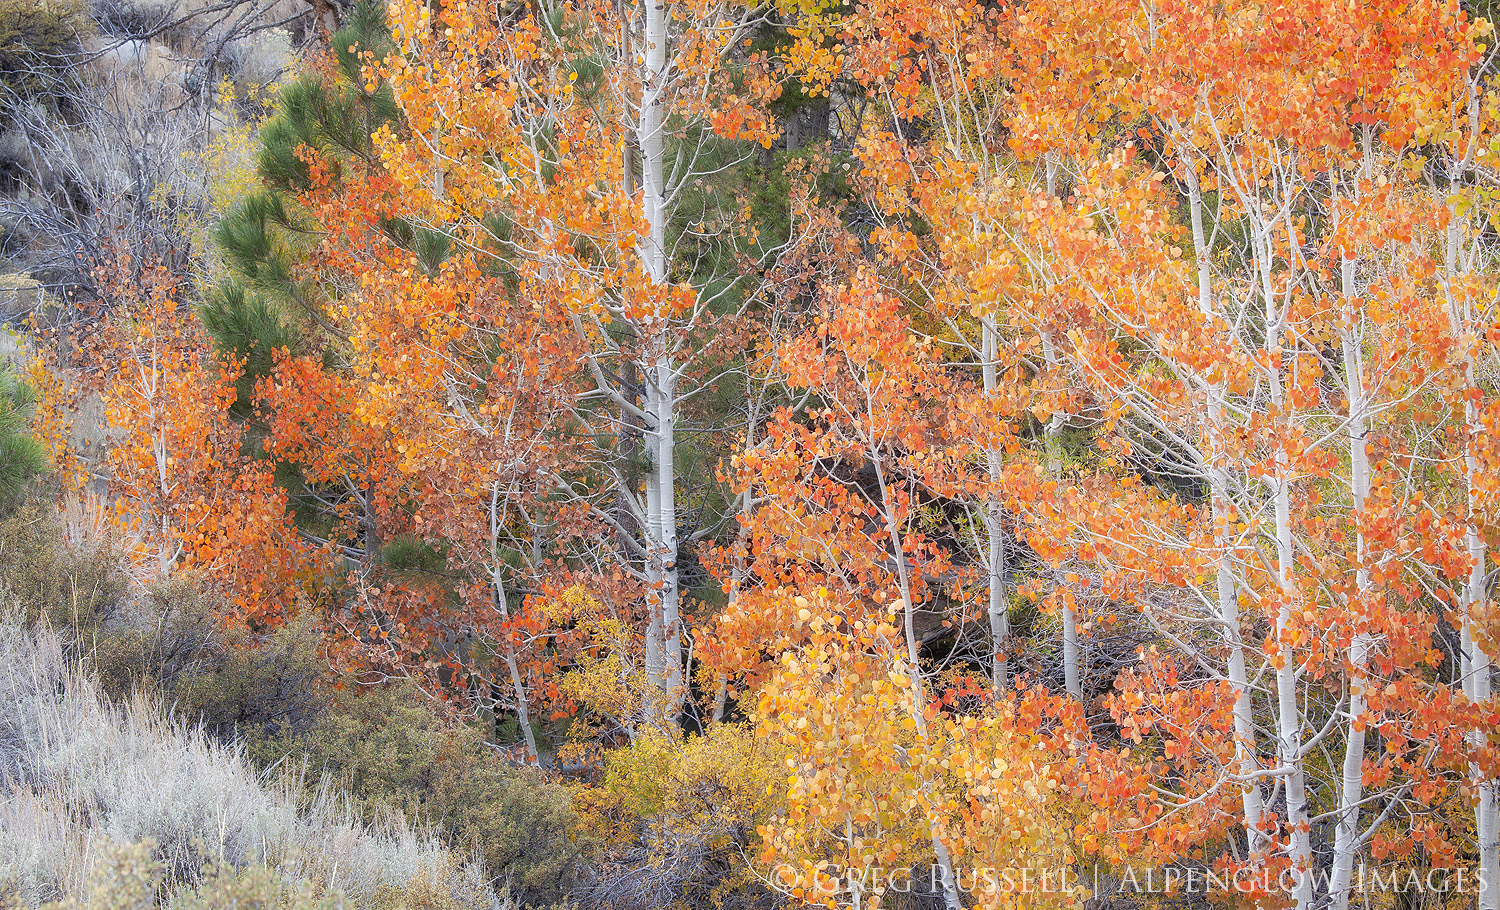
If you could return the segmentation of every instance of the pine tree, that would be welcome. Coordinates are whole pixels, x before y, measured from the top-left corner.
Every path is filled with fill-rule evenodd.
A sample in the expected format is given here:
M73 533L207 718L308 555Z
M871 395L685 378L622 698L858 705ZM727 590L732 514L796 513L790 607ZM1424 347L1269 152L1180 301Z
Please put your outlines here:
M391 44L380 6L363 2L349 9L347 24L333 37L330 57L303 74L283 91L277 113L261 131L257 167L262 186L239 202L215 229L214 241L235 276L210 294L202 309L202 320L221 350L246 358L242 393L251 392L255 381L270 374L274 351L307 349L339 333L326 319L326 307L334 292L307 274L302 265L319 232L317 222L303 207L298 198L315 187L308 151L334 166L325 178L333 183L381 167L371 137L382 128L398 123L400 114L387 85L367 85L362 69L366 52L381 57ZM402 231L400 224L387 226L394 236ZM238 404L246 407L251 397L243 393Z

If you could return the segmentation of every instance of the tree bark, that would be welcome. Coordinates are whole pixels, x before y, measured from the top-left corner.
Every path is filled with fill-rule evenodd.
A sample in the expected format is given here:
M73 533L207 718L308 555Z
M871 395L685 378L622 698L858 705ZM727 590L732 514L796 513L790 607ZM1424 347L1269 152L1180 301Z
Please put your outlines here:
M1465 543L1471 562L1469 575L1460 593L1459 608L1462 688L1469 701L1477 706L1491 699L1493 660L1480 645L1475 630L1475 613L1486 603L1487 545L1478 527L1477 506L1481 496L1477 484L1481 469L1472 445L1485 434L1477 401L1465 394L1465 441L1464 466L1468 511ZM1480 879L1477 910L1500 910L1500 791L1500 782L1485 778L1477 765L1470 765L1470 777L1478 792L1474 808ZM1462 216L1455 202L1450 202L1445 247L1445 286L1452 334L1457 338L1473 327L1474 317L1469 299L1454 292L1454 283L1466 269L1460 262ZM1479 390L1476 358L1471 351L1463 365L1465 391ZM1460 185L1467 158L1453 163L1448 175L1450 195ZM1471 83L1470 90L1470 127L1472 135L1478 135L1478 101ZM1484 742L1484 733L1474 732L1466 736L1473 748L1480 748Z
M1270 482L1273 494L1279 603L1276 622L1276 637L1281 646L1276 674L1278 749L1285 793L1289 859L1299 874L1294 894L1298 910L1311 910L1313 895L1311 871L1312 855L1302 745L1302 719L1298 703L1298 662L1289 641L1288 631L1297 594L1292 579L1295 561L1291 522L1291 469L1289 455L1283 446L1276 454L1276 466ZM1284 420L1289 422L1283 376L1281 337L1283 314L1276 302L1272 280L1272 223L1262 219L1253 238L1267 325L1265 349L1267 355L1271 403Z
M1360 717L1367 708L1365 667L1371 641L1368 633L1360 630L1358 616L1366 611L1371 590L1370 572L1366 566L1367 546L1362 529L1356 533L1356 578L1357 606L1352 617L1355 627L1346 654L1350 669L1347 731L1341 778L1339 814L1336 829L1333 867L1328 886L1333 910L1348 910L1354 865L1361 843L1359 828L1362 787L1362 768L1367 737ZM1341 288L1344 301L1343 359L1349 412L1347 431L1351 468L1351 490L1355 523L1359 525L1370 488L1369 464L1366 449L1366 395L1363 383L1363 353L1353 303L1355 296L1355 259L1345 250L1341 262ZM1340 210L1335 202L1335 231Z
M1215 591L1218 619L1230 647L1226 674L1234 690L1235 772L1242 778L1241 797L1248 851L1252 856L1266 849L1261 824L1264 810L1261 787L1255 776L1259 770L1257 736L1253 722L1253 705L1248 685L1243 631L1239 614L1237 586L1230 547L1228 527L1232 514L1228 473L1223 461L1224 391L1223 382L1208 382L1206 411L1208 436L1207 457L1212 517L1215 524L1215 545L1219 553L1215 566ZM1214 320L1209 249L1204 226L1202 192L1195 166L1190 160L1185 169L1197 272L1199 309L1206 321Z
M650 470L647 476L647 538L648 623L645 673L658 703L646 706L650 721L665 730L675 725L683 699L675 491L676 366L670 352L671 339L664 328L648 336L641 369L645 387L645 410L653 424L645 429ZM663 0L645 0L645 45L640 72L642 88L636 138L641 154L643 216L648 230L638 243L638 254L653 291L664 288L667 277L666 244L665 132L668 20Z
M1003 452L993 448L985 451L991 495L985 505L985 528L987 537L986 566L988 581L988 615L991 639L992 687L997 698L1008 686L1006 648L1010 637L1006 577L1008 568L1002 503L999 498ZM983 327L982 353L984 390L988 398L998 391L998 331L992 320L985 319Z
M518 723L522 731L528 762L534 766L539 765L539 751L530 719L528 700L516 650L507 628L504 633L504 657L515 702ZM504 578L502 562L499 551L500 517L499 503L501 494L498 483L492 486L490 508L490 566L491 580L496 608L505 623L509 623L508 593Z

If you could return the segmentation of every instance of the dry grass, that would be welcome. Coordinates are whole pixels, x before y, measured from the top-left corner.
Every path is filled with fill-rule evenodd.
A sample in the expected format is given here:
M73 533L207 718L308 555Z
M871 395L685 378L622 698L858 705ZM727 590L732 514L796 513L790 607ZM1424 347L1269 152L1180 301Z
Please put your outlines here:
M338 888L358 907L482 910L499 904L473 863L461 863L432 838L415 832L394 816L375 828L359 822L343 798L325 784L308 797L294 776L268 782L258 779L239 752L165 717L140 697L120 707L103 698L94 682L67 661L60 636L45 627L28 629L13 619L0 618L0 809L0 879L10 882L29 906L56 899L85 900L90 874L113 845L151 841L169 881L192 882L205 863L220 862L239 867L265 863L287 882L305 882L321 893Z

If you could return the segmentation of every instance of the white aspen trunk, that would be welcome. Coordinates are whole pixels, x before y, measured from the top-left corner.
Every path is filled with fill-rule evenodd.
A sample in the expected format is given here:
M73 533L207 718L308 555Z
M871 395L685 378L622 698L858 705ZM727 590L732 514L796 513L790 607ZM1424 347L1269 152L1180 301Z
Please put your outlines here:
M647 529L648 626L646 640L645 668L654 704L646 705L648 721L667 731L674 725L683 699L679 583L675 510L675 377L670 363L663 358L655 367L646 384L647 411L654 425L646 430L646 448L651 467L647 475Z
M1473 704L1482 704L1491 698L1492 660L1480 646L1474 633L1474 608L1484 603L1487 563L1486 545L1471 524L1465 537L1473 564L1464 594L1461 645L1464 652L1463 669L1466 695ZM1471 775L1475 778L1478 792L1475 806L1476 838L1478 844L1480 881L1478 910L1496 910L1500 905L1500 796L1495 779L1484 779L1478 768L1471 768ZM1471 733L1470 738L1477 746L1483 743L1483 733ZM1470 476L1473 476L1473 456L1469 455Z
M1251 855L1265 851L1266 838L1261 826L1264 813L1264 799L1259 778L1258 739L1253 719L1253 704L1248 683L1244 642L1238 606L1237 586L1228 546L1227 523L1231 514L1227 471L1217 466L1210 473L1212 515L1218 528L1216 545L1221 553L1215 568L1215 590L1219 619L1230 648L1225 674L1236 692L1233 713L1235 737L1235 769L1241 777L1241 804L1246 832L1247 849ZM1222 402L1216 395L1210 402L1210 419L1215 426L1222 426Z
M728 690L728 680L726 675L721 672L717 675L715 696L711 716L711 723L717 724L723 720L727 706Z
M1354 865L1360 846L1359 821L1366 734L1359 718L1367 708L1365 667L1371 640L1368 633L1355 629L1346 653L1350 668L1348 722L1341 780L1339 814L1337 820L1333 867L1329 881L1329 893L1333 910L1348 910ZM1345 251L1340 264L1345 313L1342 343L1349 414L1347 429L1351 468L1351 490L1356 523L1360 520L1371 483L1366 448L1366 397L1363 385L1363 355L1353 302L1355 291L1354 259ZM1364 613L1370 591L1370 574L1365 564L1367 553L1366 541L1361 529L1356 535L1356 588L1360 614ZM1339 212L1335 201L1335 232Z
M518 724L521 728L527 754L527 761L534 766L539 765L539 752L534 732L531 725L528 701L515 647L507 634L505 641L505 660L515 700ZM509 622L508 596L499 551L499 485L495 484L492 488L490 507L490 573L496 607L505 621Z
M1005 650L1009 637L1008 606L1005 585L1007 561L1003 522L1003 509L998 493L1001 478L1003 453L995 449L986 450L986 460L991 491L985 514L987 541L986 567L988 576L988 615L991 635L992 687L997 697L1009 685ZM982 353L984 390L988 398L996 394L998 387L998 332L992 321L984 320Z
M1061 610L1061 631L1063 655L1065 688L1069 695L1081 703L1083 699L1083 692L1081 687L1077 621L1074 611L1065 604ZM1044 435L1049 469L1054 476L1061 474L1061 462L1058 439L1065 420L1065 414L1054 414L1049 421ZM1060 164L1059 155L1050 149L1044 157L1046 192L1049 198L1055 196L1057 191L1057 177ZM1058 360L1050 332L1044 329L1040 334L1045 360L1050 368L1056 369Z
M1065 604L1061 609L1061 630L1064 670L1065 688L1069 695L1081 703L1084 699L1081 686L1077 623L1074 611ZM1065 414L1053 414L1046 427L1044 440L1048 470L1054 477L1061 474L1062 466L1058 440L1065 421ZM1045 361L1052 370L1057 367L1058 358L1050 332L1044 328L1040 334ZM1049 184L1053 178L1049 167Z
M1470 572L1460 595L1460 642L1463 691L1471 703L1480 704L1492 698L1492 658L1482 649L1475 634L1475 614L1486 603L1487 545L1477 526L1474 507L1480 496L1476 483L1480 468L1473 450L1473 440L1484 434L1477 402L1465 396L1465 471L1468 517L1464 541L1471 560ZM1475 806L1476 839L1479 856L1479 877L1478 910L1500 909L1500 794L1496 780L1485 779L1477 766L1471 765L1470 775L1478 791ZM1468 303L1451 290L1460 272L1459 259L1461 215L1452 203L1445 241L1445 269L1452 333L1458 338L1473 320ZM1471 352L1464 366L1466 390L1478 389L1476 359ZM1465 737L1475 746L1483 745L1484 733L1475 731ZM1450 175L1450 184L1456 183L1462 173L1457 167ZM1476 102L1471 95L1471 112Z
M660 410L656 430L659 441L655 474L660 491L658 495L660 536L654 543L661 560L659 577L663 631L663 672L660 687L666 699L665 718L674 724L684 697L681 640L679 572L677 562L678 543L675 501L675 468L676 378L672 361L665 359L657 363L657 381L661 387Z
M666 280L666 226L664 169L665 161L665 145L664 126L666 101L668 18L663 0L645 0L645 49L641 72L641 97L635 138L641 151L643 214L648 226L648 234L639 241L639 253L648 278L655 285Z
M1305 778L1301 748L1302 725L1298 701L1297 658L1290 648L1284 647L1280 654L1281 663L1276 672L1278 742L1280 763L1285 772L1286 823L1290 833L1288 855L1301 874L1295 893L1298 910L1308 910L1312 900L1310 835L1306 805ZM1292 582L1293 548L1290 523L1290 486L1285 465L1285 456L1281 454L1273 483L1278 577L1282 600L1276 623L1277 638L1284 643L1295 595Z
M901 532L890 509L890 495L879 453L872 448L870 455L875 468L887 530L896 564L898 585L903 602L903 629L908 662L910 667L913 719L918 737L928 738L928 728L925 715L926 697L920 661L920 650L915 631L914 619L915 609L912 589L904 554L904 546ZM940 828L936 819L931 819L931 843L941 877L946 910L963 910L951 855L939 835Z
M647 623L643 661L647 681L653 686L659 686L664 677L665 627L660 589L661 581L661 562L657 542L661 539L660 516L661 489L656 466L659 462L660 439L652 425L644 428L642 446L648 469L645 475L645 523L642 531L645 538L647 585ZM648 424L656 423L659 412L654 382L644 381L643 404Z
M1277 451L1275 472L1271 481L1273 493L1278 583L1281 601L1276 618L1276 635L1283 646L1276 674L1278 749L1286 802L1286 824L1289 831L1288 855L1298 873L1295 897L1298 910L1310 910L1312 903L1311 846L1302 745L1302 722L1298 701L1298 664L1294 653L1284 645L1296 594L1292 579L1295 555L1291 524L1291 486L1289 456L1284 448ZM1253 237L1265 307L1266 335L1271 403L1287 419L1281 347L1282 312L1276 304L1271 271L1271 223L1262 220Z
M846 811L844 841L848 855L854 855L859 846L859 840L855 837L852 814ZM863 910L862 882L858 884L851 883L850 889L851 910Z
M1077 622L1075 612L1065 604L1061 609L1062 639L1063 648L1065 688L1070 696L1082 704L1084 695L1081 685Z
M641 370L646 392L646 411L654 424L645 429L650 470L647 476L647 529L648 623L645 660L647 679L658 703L647 706L649 720L664 729L675 725L683 697L675 502L675 468L676 376L668 333L660 327L649 336ZM648 230L638 243L638 251L648 282L659 289L667 279L665 235L668 216L665 195L665 117L668 71L668 16L663 0L645 0L644 54L641 61L641 97L635 138L641 151L641 185L643 214Z
M505 659L516 703L517 720L522 732L525 745L527 762L535 767L540 765L539 752L534 732L532 727L522 674L519 667L517 655L513 644L507 640Z
M176 542L169 511L167 506L171 490L171 485L168 479L167 467L169 456L165 440L165 433L159 430L153 438L153 453L158 472L158 481L162 506L160 525L161 542L158 548L158 575L161 582L169 578L176 561Z
M151 438L153 459L157 477L160 517L161 540L158 549L158 574L161 581L168 579L177 561L178 548L168 506L174 485L170 478L169 461L171 456L165 430L157 428ZM161 419L158 407L161 372L157 344L153 337L149 375L146 368L138 367L142 396L148 403L148 418L150 425L159 427ZM137 506L144 511L146 503L142 502Z
M1222 453L1224 384L1209 382L1207 398L1208 461L1212 517L1215 523L1215 545L1220 554L1216 562L1216 596L1219 621L1230 647L1226 674L1234 689L1235 771L1242 777L1241 796L1248 850L1252 856L1266 849L1261 825L1264 809L1260 783L1254 776L1259 770L1257 737L1253 721L1253 705L1249 690L1242 628L1239 614L1237 588L1229 545L1228 525L1231 515L1229 480ZM1194 165L1189 160L1186 170L1191 222L1197 269L1199 308L1206 321L1214 319L1211 288L1210 256L1203 221L1201 188Z

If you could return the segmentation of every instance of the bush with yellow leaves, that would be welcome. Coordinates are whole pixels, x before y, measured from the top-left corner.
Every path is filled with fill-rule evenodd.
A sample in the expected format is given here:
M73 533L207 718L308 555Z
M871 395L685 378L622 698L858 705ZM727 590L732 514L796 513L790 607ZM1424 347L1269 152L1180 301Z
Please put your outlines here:
M702 735L672 736L644 726L629 746L608 753L601 785L579 792L575 802L583 825L601 845L598 877L585 896L589 902L618 907L673 907L718 908L770 906L777 902L744 859L757 838L756 829L777 808L782 754L777 744L758 737L747 723L719 723Z

